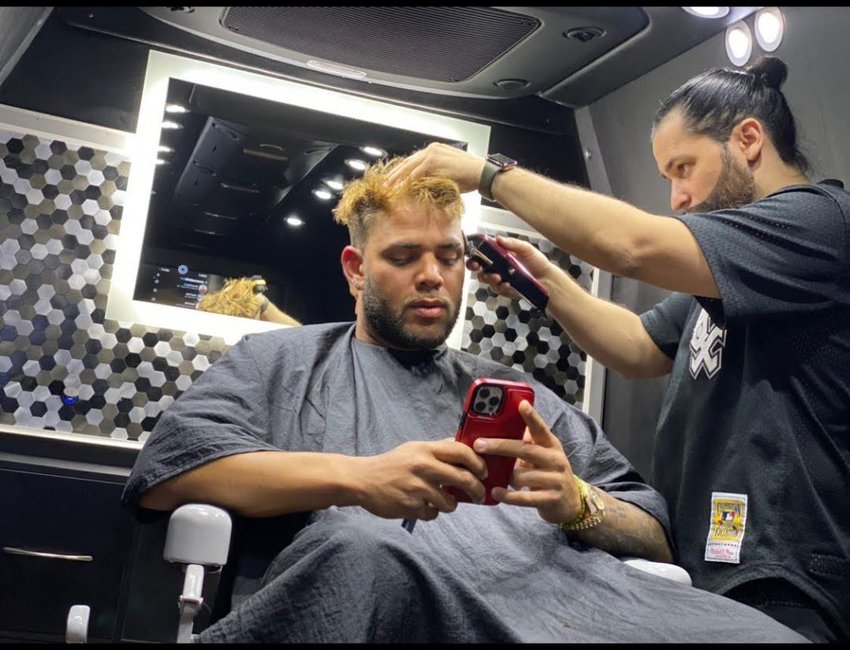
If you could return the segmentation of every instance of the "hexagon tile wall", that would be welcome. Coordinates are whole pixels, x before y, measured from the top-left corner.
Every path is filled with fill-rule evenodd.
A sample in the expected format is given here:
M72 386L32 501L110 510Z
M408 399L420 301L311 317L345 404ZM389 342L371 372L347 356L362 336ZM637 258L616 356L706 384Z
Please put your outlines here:
M515 301L495 294L473 275L468 297L461 348L475 354L482 355L529 373L569 403L581 408L583 404L586 373L586 354L573 343L554 319L535 309L525 300ZM548 257L566 271L583 287L589 291L593 281L594 266L570 257L545 239L481 228L487 234L512 236L532 243Z
M163 410L227 348L223 339L106 320L104 315L130 162L121 156L70 143L0 130L0 343L0 423L126 439L144 440ZM64 404L63 391L73 383L80 393L75 404Z
M125 157L74 143L0 130L0 423L119 439L144 440L166 408L228 348L222 338L154 328L105 319L105 310L130 163ZM533 316L524 306L494 295L472 278L462 348L527 370L571 403L581 406L585 358L547 316ZM534 242L588 287L591 268L574 264L544 240ZM63 400L69 385L78 388L78 400Z

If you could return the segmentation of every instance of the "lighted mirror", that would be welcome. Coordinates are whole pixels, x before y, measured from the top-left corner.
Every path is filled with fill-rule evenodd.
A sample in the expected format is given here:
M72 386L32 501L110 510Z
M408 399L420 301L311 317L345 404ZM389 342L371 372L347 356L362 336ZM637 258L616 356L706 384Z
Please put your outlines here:
M490 130L488 126L154 51L148 61L133 157L106 316L120 321L220 336L231 343L244 333L284 327L280 324L201 311L196 305L204 295L218 291L227 278L261 276L267 285L266 296L283 311L303 324L353 320L353 302L339 266L339 253L348 240L347 229L334 223L331 212L342 184L360 174L364 165L382 157L407 154L436 139L483 155L487 150ZM473 230L481 207L476 193L463 196L466 203L465 231ZM459 320L448 343L458 348L462 328Z

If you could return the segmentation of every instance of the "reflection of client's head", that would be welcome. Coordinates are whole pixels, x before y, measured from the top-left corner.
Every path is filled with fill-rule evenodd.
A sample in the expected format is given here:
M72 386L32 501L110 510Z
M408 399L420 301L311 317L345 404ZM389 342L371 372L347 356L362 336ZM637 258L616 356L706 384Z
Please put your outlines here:
M257 318L264 303L264 296L256 291L259 282L254 279L243 277L244 278L228 279L219 291L207 294L198 302L198 309L209 312L248 318Z
M357 338L380 345L410 350L429 349L444 343L458 317L465 268L463 260L463 238L460 222L463 205L458 185L450 179L434 176L414 180L403 179L389 187L386 180L401 158L387 162L378 162L366 170L362 177L348 183L334 211L335 221L348 226L351 242L343 251L341 261L351 292L356 298Z
M206 294L197 305L198 309L209 312L227 315L256 319L293 326L299 326L300 322L281 310L264 296L265 282L257 276L252 278L245 277L227 280L222 288L218 292Z

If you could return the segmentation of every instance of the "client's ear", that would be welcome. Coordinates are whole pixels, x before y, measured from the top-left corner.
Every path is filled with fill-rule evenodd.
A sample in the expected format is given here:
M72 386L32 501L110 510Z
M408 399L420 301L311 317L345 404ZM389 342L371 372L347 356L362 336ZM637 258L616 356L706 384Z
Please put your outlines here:
M341 256L341 263L344 274L349 284L350 288L359 291L363 289L364 282L363 269L363 261L361 252L353 246L349 245L343 249Z

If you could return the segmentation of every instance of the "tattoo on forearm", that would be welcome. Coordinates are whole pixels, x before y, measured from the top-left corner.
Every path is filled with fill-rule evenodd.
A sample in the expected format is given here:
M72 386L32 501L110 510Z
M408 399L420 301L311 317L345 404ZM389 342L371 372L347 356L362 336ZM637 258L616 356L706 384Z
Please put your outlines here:
M662 562L673 562L673 557L662 526L656 519L638 507L604 494L606 507L604 520L596 527L574 533L575 537L590 545L600 548L618 556L634 556Z

